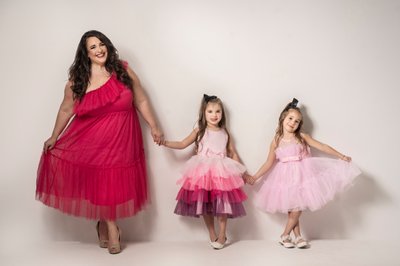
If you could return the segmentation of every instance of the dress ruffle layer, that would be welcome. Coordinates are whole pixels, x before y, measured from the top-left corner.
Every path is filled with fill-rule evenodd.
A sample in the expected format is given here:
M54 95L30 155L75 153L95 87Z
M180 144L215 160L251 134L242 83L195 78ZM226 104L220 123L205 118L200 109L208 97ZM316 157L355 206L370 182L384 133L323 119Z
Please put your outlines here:
M109 105L113 104L118 98L119 100L120 94L127 88L122 87L120 82L116 78L114 73L106 83L97 89L89 92L85 94L84 99L84 104L80 104L79 102L75 105L74 110L75 114L79 116Z
M211 158L200 155L195 155L187 162L183 171L183 177L176 182L187 190L194 190L203 189L209 191L215 190L228 191L242 187L245 184L241 176L246 170L244 166L237 162L227 157L223 158Z
M142 158L134 164L128 167L111 168L91 167L71 163L50 155L42 157L40 162L38 171L41 178L37 178L37 187L36 198L44 203L44 204L57 209L65 213L90 219L106 219L113 220L132 216L142 209L147 200L147 187L146 180L142 178L138 178L146 175L145 159L143 154Z
M207 191L205 190L189 191L182 188L179 192L177 198L178 201L174 212L179 215L185 216L198 217L201 215L207 215L218 216L227 215L228 218L234 218L246 215L246 213L242 203L247 197L241 189L238 189L230 191Z
M195 202L206 203L213 202L216 200L223 201L229 203L239 203L245 201L247 198L246 194L240 189L236 189L229 191L224 191L216 190L208 191L203 189L192 191L181 188L177 195L176 200L185 202L186 203L191 203Z
M216 157L209 157L202 155L194 155L186 162L184 166L182 171L183 175L193 178L200 176L210 175L223 178L228 178L232 176L239 176L247 170L243 165L232 159L226 156L222 158Z

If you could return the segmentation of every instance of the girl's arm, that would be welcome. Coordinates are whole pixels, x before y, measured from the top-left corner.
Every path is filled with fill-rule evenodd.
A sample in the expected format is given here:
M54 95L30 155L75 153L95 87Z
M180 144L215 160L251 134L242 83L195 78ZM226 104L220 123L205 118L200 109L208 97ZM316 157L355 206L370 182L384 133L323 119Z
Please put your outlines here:
M240 159L235 148L232 140L231 139L228 149L228 157L229 157L234 160L240 163L241 163Z
M275 151L276 147L276 143L275 140L273 140L270 145L268 156L266 161L265 162L256 173L252 178L252 184L258 179L262 176L272 167L274 163L276 158Z
M344 155L328 145L320 142L314 139L309 135L304 133L301 133L301 135L308 145L321 151L334 156L338 157L338 158L343 160L349 162L351 161L351 157Z
M168 141L166 140L162 142L162 146L163 145L169 148L176 149L183 149L187 147L192 144L195 140L197 135L198 129L196 128L184 139L181 141Z
M154 113L152 109L148 98L144 90L141 85L140 81L135 72L128 66L127 71L130 77L132 78L134 87L133 88L135 105L143 117L146 122L149 126L151 130L151 134L155 143L161 145L164 137L162 132L157 123Z
M238 154L236 150L232 141L231 139L228 149L228 153L227 156L232 159L240 163L242 163ZM251 177L246 171L243 175L242 178L244 179L245 183L250 183L252 182Z
M53 131L51 137L45 141L43 149L46 154L47 150L52 149L58 137L64 129L73 115L73 109L74 105L73 92L71 88L71 82L67 82L67 83L64 90L64 97L59 109Z

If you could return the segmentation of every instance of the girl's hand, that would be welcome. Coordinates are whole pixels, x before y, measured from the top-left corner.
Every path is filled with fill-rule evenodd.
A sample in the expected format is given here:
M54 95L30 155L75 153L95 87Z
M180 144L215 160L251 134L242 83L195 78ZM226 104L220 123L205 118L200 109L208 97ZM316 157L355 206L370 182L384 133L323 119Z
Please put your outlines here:
M53 148L57 139L53 137L51 137L44 142L43 150L46 155L47 151Z
M152 127L151 130L151 134L153 138L153 141L158 145L162 145L164 142L164 135L162 131L156 126L157 127Z
M253 176L251 176L247 174L245 177L246 183L251 185L255 185L253 184L255 183L257 179Z
M250 184L251 178L252 178L249 174L245 173L244 175L243 173L243 178L246 184Z
M342 160L346 161L347 162L351 162L352 158L351 160L351 157L344 155L343 155L339 158Z

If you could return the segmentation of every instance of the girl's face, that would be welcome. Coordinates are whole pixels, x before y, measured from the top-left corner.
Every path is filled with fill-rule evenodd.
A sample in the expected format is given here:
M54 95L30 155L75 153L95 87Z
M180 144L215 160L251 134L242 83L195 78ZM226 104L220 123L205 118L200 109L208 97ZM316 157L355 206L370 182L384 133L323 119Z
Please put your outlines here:
M212 127L219 127L218 125L222 118L222 110L221 106L217 103L208 103L205 110L205 116L207 124L207 126Z
M289 110L288 113L283 121L283 130L288 133L294 133L297 129L302 119L302 116L298 111L294 110Z
M86 41L86 45L88 56L92 63L98 64L100 65L104 65L107 59L107 54L108 56L106 45L100 40L96 37L89 37Z

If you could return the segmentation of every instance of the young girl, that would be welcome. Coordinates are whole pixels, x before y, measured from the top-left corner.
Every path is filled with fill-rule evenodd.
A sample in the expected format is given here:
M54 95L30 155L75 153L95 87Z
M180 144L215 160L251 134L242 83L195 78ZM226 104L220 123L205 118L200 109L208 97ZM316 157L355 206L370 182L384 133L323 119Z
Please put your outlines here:
M341 191L350 184L354 177L360 174L360 170L350 162L351 158L301 132L301 128L303 123L301 111L297 106L298 101L294 98L280 114L278 127L274 138L271 143L267 160L248 182L252 184L270 170L277 158L277 163L267 176L264 183L256 195L255 203L257 207L264 211L271 213L279 212L288 214L288 219L280 240L280 244L287 248L297 247L302 248L308 247L308 242L301 236L299 220L302 211L308 209L312 211L319 209L334 197L336 193ZM331 155L338 157L340 160L316 157L310 157L310 146ZM290 235L293 230L295 237L293 243Z
M170 148L177 149L183 149L195 142L196 154L187 161L183 170L183 177L177 182L182 186L177 196L177 204L174 212L179 215L196 217L203 216L204 221L209 233L210 243L214 249L219 249L223 248L227 240L226 236L227 218L234 218L245 215L245 211L242 203L247 197L241 188L245 184L241 176L245 171L245 167L239 163L239 158L236 152L226 126L226 118L224 109L221 100L215 96L204 95L201 104L198 122L198 127L193 130L190 135L181 141L164 141L163 145ZM214 217L217 217L220 232L216 232L214 224Z

